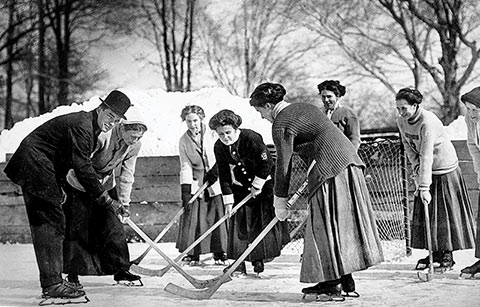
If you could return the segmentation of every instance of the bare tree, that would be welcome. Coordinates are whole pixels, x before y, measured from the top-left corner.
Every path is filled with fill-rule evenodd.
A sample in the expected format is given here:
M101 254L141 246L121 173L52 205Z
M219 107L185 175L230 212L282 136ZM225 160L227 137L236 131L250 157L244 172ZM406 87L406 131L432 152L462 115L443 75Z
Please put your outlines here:
M45 23L45 13L43 7L43 0L37 0L38 22L38 62L37 60L38 68L38 105L39 113L42 114L46 112L47 110L45 99L45 91L46 81L45 83L46 76L46 72L45 41L45 32L46 28Z
M376 79L393 93L401 86L412 85L425 91L429 92L427 76L433 80L442 98L437 102L441 107L441 115L443 122L447 124L454 120L460 112L459 95L461 88L471 76L478 59L479 53L474 36L479 24L477 16L473 12L479 11L480 5L477 1L443 0L418 1L414 0L382 0L376 1L358 0L354 1L312 0L303 0L288 4L294 13L287 15L297 22L335 43L356 67L344 67L343 74L358 80L366 77ZM398 76L410 71L411 81L406 81ZM436 96L434 92L431 96L434 100Z
M219 85L225 88L232 94L247 96L259 82L275 80L289 85L297 81L297 87L307 78L304 72L304 63L302 59L319 41L315 40L299 43L295 39L302 35L301 29L292 26L281 13L282 8L282 1L274 0L259 1L245 0L241 2L241 7L234 10L233 19L224 18L220 20L211 16L203 16L200 35L202 47L207 63L214 78Z
M151 64L160 66L165 85L167 91L190 91L192 86L192 60L194 51L195 35L195 14L197 9L195 0L141 0L139 6L141 12L132 18L132 24L127 25L135 34L153 45L157 53L158 61ZM137 8L133 5L129 9L134 10Z
M444 123L448 124L457 118L460 113L460 91L471 75L480 55L480 49L477 45L477 41L473 37L472 29L478 28L478 15L472 12L478 12L480 5L477 1L445 0L427 0L423 1L403 0L378 0L401 28L408 45L412 51L413 56L430 75L442 97L441 105ZM438 38L435 42L440 51L438 61L433 62L425 56L415 36L415 24L410 21L413 19L419 21L436 33ZM469 55L461 50L465 48L468 50ZM440 70L437 64L441 66Z

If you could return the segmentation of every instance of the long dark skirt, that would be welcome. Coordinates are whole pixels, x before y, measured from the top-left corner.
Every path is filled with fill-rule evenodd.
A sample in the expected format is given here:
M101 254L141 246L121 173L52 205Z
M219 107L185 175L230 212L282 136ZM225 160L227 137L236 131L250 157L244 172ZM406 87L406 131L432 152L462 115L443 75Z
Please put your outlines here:
M228 259L236 259L248 248L248 244L254 241L260 233L271 221L275 216L273 204L273 184L270 179L265 184L260 195L253 199L250 199L244 206L240 208L230 220L229 236L227 253ZM246 259L247 261L264 260L268 260L277 257L281 254L281 250L290 240L288 229L288 223L285 221L276 224L276 225L253 250ZM233 190L235 204L237 204L245 198L251 191L242 187L238 187Z
M64 207L67 228L64 243L64 273L68 274L72 273L80 275L111 275L116 273L121 270L128 270L130 266L129 259L129 253L123 226L113 210L95 204L87 194L71 188L67 193L68 197ZM115 188L108 193L114 198L116 198Z
M181 216L179 224L179 231L176 243L177 248L181 253L187 248L221 218L224 216L225 212L221 194L210 198L206 201L199 197L194 203L190 204L190 208ZM215 253L226 252L227 246L227 225L225 221L219 226L198 245L187 254L192 255L199 255L209 253Z
M383 254L376 226L369 195L363 174L362 169L355 166L348 166L344 171L335 177L328 180L315 191L311 191L309 200L310 210L305 231L303 260L301 268L300 281L306 283L315 283L337 279L346 274L365 269L383 261ZM315 167L309 176L309 182L316 182Z
M477 224L476 233L475 250L475 256L476 258L480 258L480 197L478 198L477 211L478 209L477 216Z
M429 205L430 226L432 238L432 247L433 251L450 251L473 248L474 244L474 226L473 215L470 201L460 168L458 166L457 169L449 173L441 175L433 175L430 190L433 199ZM412 233L411 244L413 248L423 249L427 249L424 207L420 198L415 196L412 226Z

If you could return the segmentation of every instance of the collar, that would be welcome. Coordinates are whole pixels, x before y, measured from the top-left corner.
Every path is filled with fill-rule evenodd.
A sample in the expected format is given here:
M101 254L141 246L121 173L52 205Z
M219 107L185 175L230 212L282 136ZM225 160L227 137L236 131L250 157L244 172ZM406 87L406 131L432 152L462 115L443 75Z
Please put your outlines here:
M199 135L201 135L203 139L203 136L206 130L206 126L202 121L200 130L199 134L195 135L194 136L188 128L187 131L187 135L188 135L192 138L194 138L198 136Z
M280 112L285 108L291 104L287 102L282 100L276 104L272 110L272 117L275 119Z
M420 116L422 113L422 109L420 105L417 105L417 109L413 116L406 121L410 124L414 124L419 120Z

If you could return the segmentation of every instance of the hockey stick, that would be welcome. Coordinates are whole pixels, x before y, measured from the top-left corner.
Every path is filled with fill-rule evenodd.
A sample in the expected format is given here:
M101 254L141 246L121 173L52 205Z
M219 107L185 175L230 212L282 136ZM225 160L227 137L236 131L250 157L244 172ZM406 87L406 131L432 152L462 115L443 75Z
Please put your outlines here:
M173 218L155 239L153 243L158 243L168 231L174 224L179 217L184 213L185 209L182 207L176 214ZM187 204L187 206L192 204L198 197L207 187L209 182L205 182L192 197ZM150 245L140 256L130 262L133 264L138 265L146 256L152 248Z
M165 291L174 294L187 298L194 299L207 299L211 297L219 288L223 284L228 281L231 280L230 276L235 270L248 256L253 250L264 238L268 233L277 223L279 221L277 217L274 217L271 221L241 255L218 280L212 287L206 289L198 290L189 290L172 283L168 283L166 287L165 286ZM308 184L306 180L304 183L290 199L287 203L287 207L290 208L299 197Z
M434 273L433 260L432 241L430 225L429 210L428 205L430 204L426 201L423 201L425 218L425 222L427 239L427 244L429 255L429 262L428 273L422 272L417 272L417 276L421 281L426 282L431 281L433 278Z
M206 281L197 279L193 277L186 272L177 264L172 260L164 253L162 251L134 222L128 217L123 220L138 234L156 251L172 266L196 288L200 289L209 286L212 282L216 281L216 278ZM134 266L136 265L132 265L132 267Z
M188 247L173 261L177 263L191 250L197 245L227 219L230 217L228 214L226 214L221 218L196 240ZM135 265L131 266L132 271L136 272L136 273L148 276L156 276L161 277L173 266L169 264L165 267L161 269L155 270L145 268ZM248 195L232 209L231 215L235 214L245 203L253 197L251 193Z

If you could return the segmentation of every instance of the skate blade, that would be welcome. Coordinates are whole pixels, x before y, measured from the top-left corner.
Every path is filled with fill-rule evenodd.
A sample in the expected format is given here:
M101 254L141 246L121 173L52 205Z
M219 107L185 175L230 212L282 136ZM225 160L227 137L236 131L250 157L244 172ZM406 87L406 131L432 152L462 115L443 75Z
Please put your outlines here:
M231 277L240 278L246 278L247 276L247 274L242 272L236 272L234 271L231 275Z
M76 298L72 298L60 297L56 298L52 297L43 298L42 301L40 301L38 305L41 306L57 305L74 304L81 304L90 302L90 301L86 295Z
M140 280L132 281L118 281L112 286L117 286L134 287L140 287L144 286L142 280L141 282L141 278Z
M459 278L466 279L478 279L475 276L475 274L479 273L478 272L473 274L471 273L460 273ZM466 275L464 278L463 275Z
M315 302L313 301L320 302L341 302L345 301L345 297L340 294L324 294L308 293L304 293L302 297L302 301L307 302Z
M354 291L352 292L342 292L342 296L345 297L349 297L356 298L360 297L360 294L358 292Z

